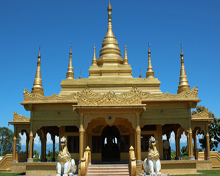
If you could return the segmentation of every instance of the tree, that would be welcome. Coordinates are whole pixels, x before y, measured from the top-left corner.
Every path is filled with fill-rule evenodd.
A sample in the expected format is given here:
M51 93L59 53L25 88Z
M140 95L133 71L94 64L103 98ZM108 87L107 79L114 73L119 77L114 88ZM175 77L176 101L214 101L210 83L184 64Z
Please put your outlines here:
M209 113L209 118L214 118L213 122L210 122L208 126L209 136L210 146L210 150L214 148L214 147L218 147L218 143L220 142L220 119L215 117L214 112L213 114L210 110ZM204 106L197 106L196 109L196 111L192 111L192 115L195 114L199 113L206 109L206 107ZM206 138L207 137L203 136L203 138L199 139L200 144L201 142L201 146L204 150L206 147ZM199 133L197 134L201 134L205 135L204 134L203 130L202 133L197 132Z
M13 131L6 127L0 127L0 151L2 154L3 155L8 154L12 154L13 152L13 139L14 135ZM20 140L21 140L20 136L18 137L17 138L17 143L16 148L17 152L20 152L21 148Z
M188 146L186 145L185 147L184 145L181 149L181 158L187 159L188 157Z
M176 156L176 151L172 149L171 150L171 159L174 160Z
M39 159L40 154L38 150L34 150L33 152L33 156L36 157L38 157Z

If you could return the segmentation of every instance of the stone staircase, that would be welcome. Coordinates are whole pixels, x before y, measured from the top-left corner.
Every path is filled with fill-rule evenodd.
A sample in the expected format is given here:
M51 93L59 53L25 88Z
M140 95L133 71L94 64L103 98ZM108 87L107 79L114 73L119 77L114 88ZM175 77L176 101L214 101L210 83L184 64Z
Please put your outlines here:
M129 176L129 165L127 164L91 164L93 165L89 165L88 169L87 176Z

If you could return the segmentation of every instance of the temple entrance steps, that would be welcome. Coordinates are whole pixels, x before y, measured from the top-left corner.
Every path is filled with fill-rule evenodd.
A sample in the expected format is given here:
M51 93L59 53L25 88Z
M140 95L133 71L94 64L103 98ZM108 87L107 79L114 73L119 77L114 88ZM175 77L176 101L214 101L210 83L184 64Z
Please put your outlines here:
M88 169L87 176L129 176L129 165L127 164L91 164L93 165L89 165Z

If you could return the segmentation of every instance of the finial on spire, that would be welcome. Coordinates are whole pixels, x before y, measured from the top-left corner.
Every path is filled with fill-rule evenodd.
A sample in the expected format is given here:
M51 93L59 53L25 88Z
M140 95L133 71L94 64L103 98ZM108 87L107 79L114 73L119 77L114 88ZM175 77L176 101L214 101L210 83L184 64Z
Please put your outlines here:
M93 66L97 66L97 60L96 55L96 51L95 42L94 44L93 57L92 64Z
M182 43L181 42L180 46L181 44L181 51L180 56L183 56L182 46L183 47Z
M141 72L141 67L140 69L140 73L139 78L141 78L142 77Z
M35 77L32 89L32 93L37 93L41 95L44 95L42 84L41 73L41 66L40 68L41 64L41 60L40 49L41 45L39 45L39 52L38 57L37 68Z
M80 74L79 79L81 79L81 68L80 70Z
M41 45L39 45L39 51L38 58L41 58L40 49L41 49Z
M127 54L127 50L126 41L125 44L125 51L124 56L123 65L128 65L128 59Z
M186 74L184 63L184 59L183 55L184 55L182 50L182 46L183 46L181 42L181 51L180 55L181 59L181 68L180 73L179 84L178 88L177 93L180 93L184 91L190 90L190 88Z
M74 79L74 75L72 63L72 43L70 43L70 47L69 58L69 63L68 70L66 75L66 79Z
M151 55L150 46L150 42L148 42L148 66L146 76L146 78L154 78L154 74L152 65L151 60Z

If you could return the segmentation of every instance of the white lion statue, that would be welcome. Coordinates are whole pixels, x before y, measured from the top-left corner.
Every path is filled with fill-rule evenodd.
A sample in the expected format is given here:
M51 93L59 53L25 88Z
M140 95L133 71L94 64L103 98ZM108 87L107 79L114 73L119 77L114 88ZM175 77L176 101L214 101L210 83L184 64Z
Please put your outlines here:
M73 174L75 170L75 160L70 158L72 157L71 156L66 145L67 145L67 141L65 137L63 136L60 141L61 143L62 151L60 151L58 155L57 170L57 175L55 176L61 176L62 173L63 175L64 176L73 175Z
M156 141L154 137L152 135L151 138L149 140L149 147L148 152L149 150L148 156L149 157L145 158L144 163L144 168L145 174L143 175L151 174L149 175L155 174L160 175L161 173L161 165L159 157L160 157L156 147Z

